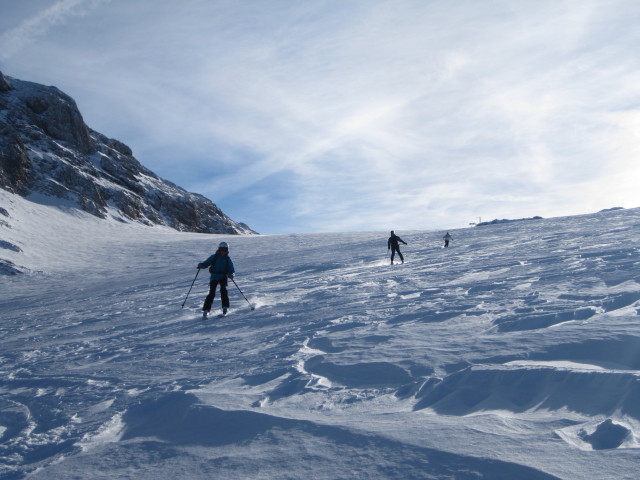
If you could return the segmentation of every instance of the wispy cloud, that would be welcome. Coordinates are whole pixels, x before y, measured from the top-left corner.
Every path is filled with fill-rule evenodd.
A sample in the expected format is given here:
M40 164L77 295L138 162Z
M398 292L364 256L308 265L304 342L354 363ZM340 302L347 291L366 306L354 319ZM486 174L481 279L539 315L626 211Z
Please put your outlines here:
M130 144L142 162L187 188L207 194L231 214L262 231L269 231L277 211L279 228L303 231L349 229L423 228L462 225L476 218L582 213L597 208L640 205L640 194L627 179L637 172L637 140L634 130L640 109L640 60L637 56L640 5L623 0L581 0L526 2L487 1L433 2L403 0L291 2L284 0L242 2L187 0L178 7L172 0L114 2L77 22L62 36L53 27L100 2L62 1L12 31L22 56L3 54L24 71L36 64L69 86L91 125Z
M70 16L85 15L93 8L99 4L110 1L111 0L59 0L49 7L39 12L35 15L23 21L12 29L7 31L0 36L0 45L2 45L0 52L0 60L5 61L18 53L24 48L39 38L46 36L48 30L53 27L64 23Z

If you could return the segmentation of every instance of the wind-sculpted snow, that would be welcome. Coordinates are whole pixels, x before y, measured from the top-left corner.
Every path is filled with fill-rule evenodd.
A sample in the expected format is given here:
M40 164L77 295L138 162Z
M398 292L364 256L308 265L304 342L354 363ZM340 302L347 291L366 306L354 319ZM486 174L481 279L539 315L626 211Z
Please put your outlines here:
M225 478L239 479L254 478L305 478L312 472L313 478L420 478L429 479L452 478L489 478L500 480L523 478L538 480L553 480L557 477L512 463L463 456L395 441L384 437L304 420L290 419L247 410L225 410L199 403L196 396L179 392L171 392L144 400L132 406L122 418L119 440L120 446L106 445L99 456L84 457L82 464L96 470L97 478L111 478L115 475L127 476L132 469L128 459L142 457L152 465L135 474L136 478L175 478L180 477L217 478L221 471L226 471ZM192 457L204 449L208 458L194 470ZM67 471L63 466L52 465L47 476L63 474ZM241 449L249 450L251 454L248 462Z
M464 415L484 411L501 411L521 412L535 410L558 410L565 409L590 415L622 415L640 420L640 377L635 373L581 369L579 365L563 368L555 365L511 367L502 365L492 366L472 367L448 376L415 405L416 410L429 407L440 413L452 415Z
M110 478L261 479L536 479L591 480L636 479L640 450L640 241L640 210L617 210L586 216L513 223L452 231L455 241L451 248L441 249L441 232L403 232L405 265L388 265L385 232L246 237L178 233L172 230L119 224L28 202L20 197L4 195L1 203L12 228L0 228L3 241L20 249L1 248L0 257L33 273L0 277L0 479ZM206 274L201 272L183 310L180 306L201 262L221 239L230 242L239 285L255 308L254 312L231 283L231 314L202 321L199 310L207 289Z

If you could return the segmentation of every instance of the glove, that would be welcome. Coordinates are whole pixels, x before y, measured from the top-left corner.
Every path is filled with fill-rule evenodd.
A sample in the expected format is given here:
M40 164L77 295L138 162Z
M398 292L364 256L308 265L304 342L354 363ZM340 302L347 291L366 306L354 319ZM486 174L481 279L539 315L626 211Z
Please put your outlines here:
M197 267L198 269L202 269L206 268L203 263L199 263Z
M229 277L227 278L234 279L234 273L231 273L227 275Z

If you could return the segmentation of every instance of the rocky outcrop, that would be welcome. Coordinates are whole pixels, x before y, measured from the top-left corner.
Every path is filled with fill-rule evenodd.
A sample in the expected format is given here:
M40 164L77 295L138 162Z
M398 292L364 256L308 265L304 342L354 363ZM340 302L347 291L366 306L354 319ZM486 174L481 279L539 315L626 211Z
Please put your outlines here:
M5 78L1 71L0 73L0 93L8 92L11 88L10 84L8 82Z
M0 187L15 193L23 195L28 193L26 186L28 182L28 173L31 168L31 162L27 154L27 150L19 135L14 130L3 128L4 126L0 121Z
M539 216L535 216L530 218L512 219L495 219L491 221L485 222L481 222L476 224L476 228L477 227L500 224L535 220L541 220L544 218Z
M134 221L149 225L164 225L183 231L234 234L256 233L245 225L232 220L207 198L191 193L161 178L138 162L129 147L120 141L109 138L89 128L85 123L73 99L56 88L5 77L0 71L0 187L24 197L37 193L73 202L79 208L101 218L113 217L126 221Z

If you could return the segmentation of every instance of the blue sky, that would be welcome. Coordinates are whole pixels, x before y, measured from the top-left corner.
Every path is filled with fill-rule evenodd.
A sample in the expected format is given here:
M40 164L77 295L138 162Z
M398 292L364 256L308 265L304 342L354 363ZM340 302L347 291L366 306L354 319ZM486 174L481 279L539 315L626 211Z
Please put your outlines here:
M75 98L88 126L129 145L137 159L164 178L210 198L228 214L262 233L380 230L446 229L465 226L478 219L584 214L615 206L640 207L640 28L640 3L635 0L326 0L181 0L0 0L0 69L5 75L56 86Z

